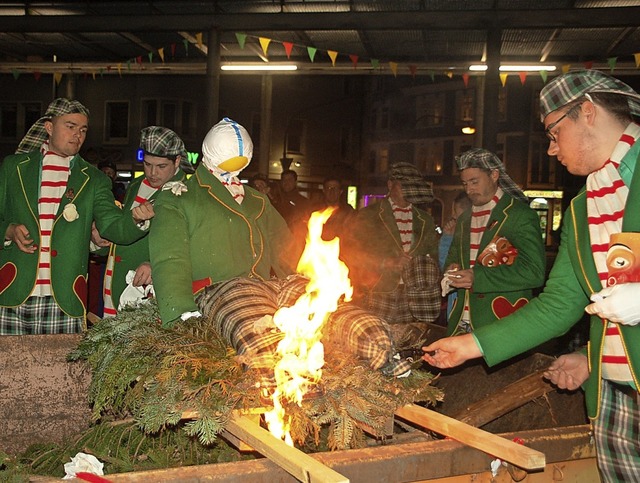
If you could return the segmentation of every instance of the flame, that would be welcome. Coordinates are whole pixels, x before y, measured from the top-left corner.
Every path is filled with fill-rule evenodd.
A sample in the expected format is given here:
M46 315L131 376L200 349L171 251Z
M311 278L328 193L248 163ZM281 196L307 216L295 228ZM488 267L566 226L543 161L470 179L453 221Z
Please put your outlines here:
M308 232L305 249L298 263L297 272L310 278L305 290L293 306L280 308L273 316L274 323L284 335L276 350L276 363L274 368L276 388L272 396L273 410L265 413L265 420L271 433L293 447L293 443L290 433L290 418L286 415L283 405L283 401L290 401L300 405L305 394L321 379L324 362L324 348L321 341L323 326L329 315L337 309L339 300L343 297L345 301L351 300L353 290L348 275L348 268L339 258L339 238L326 242L321 237L324 224L333 212L335 208L328 208L323 211L312 213L308 225Z

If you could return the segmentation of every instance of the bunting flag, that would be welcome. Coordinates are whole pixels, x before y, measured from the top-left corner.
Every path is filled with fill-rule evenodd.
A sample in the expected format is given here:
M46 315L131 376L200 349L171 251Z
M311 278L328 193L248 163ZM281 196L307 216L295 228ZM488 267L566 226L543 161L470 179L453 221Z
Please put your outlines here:
M20 72L18 70L14 69L12 69L12 74L14 78L14 80L17 80L20 76Z
M546 84L548 76L548 72L545 70L543 70L539 72L539 73L544 83Z
M563 73L564 74L565 74L570 70L571 66L571 64L565 64L563 65L562 65L561 69Z
M519 76L521 83L521 85L525 85L527 74L525 71L521 71L520 73L519 71Z
M638 68L640 68L640 53L635 53L634 56L637 69Z
M389 62L389 66L395 78L396 76L397 78L397 74L398 64L395 62Z
M203 33L201 32L195 34L196 42L198 47L202 50L203 48Z
M161 59L162 63L165 63L164 54L164 48L160 48L159 50L158 48L158 54Z
M587 61L583 63L585 64L584 65L585 69L589 70L592 69L593 65L593 61Z
M607 59L607 62L609 66L611 72L612 74L614 70L617 62L617 57L611 57Z
M40 71L34 71L34 77L36 81L36 83L40 79L42 74L41 73Z
M54 75L54 80L57 86L58 85L59 85L61 81L62 77L62 73L58 72L55 72Z
M451 71L447 71L446 74L446 76L450 78L451 80L453 77L453 72Z
M173 59L175 58L176 47L176 45L175 43L171 43L170 48L172 60Z
M508 75L507 73L500 73L499 75L503 89L505 87L506 83L506 82Z
M126 65L127 65L127 69L128 71L131 70L131 64L130 60L127 60Z
M465 74L462 74L463 81L465 88L468 88L469 76L469 74L467 73L463 73Z
M328 50L327 53L330 58L332 62L332 66L335 67L336 60L338 53L337 51Z
M242 33L235 33L235 35L240 47L242 50L244 49L247 36L246 34Z
M104 70L105 69L100 68L99 70L99 74L101 78L103 78Z
M148 52L149 63L152 63L153 61L153 52L149 51L151 52Z
M431 70L429 72L430 77L432 82L435 82L435 72Z
M136 59L136 63L139 65L143 64L142 63L142 56L137 56Z
M415 65L409 65L409 71L413 79L414 78L415 78L417 71L417 66Z
M379 67L379 60L377 59L371 59L371 64L374 69L378 69Z
M290 58L294 44L291 42L282 42L283 46L284 46L285 52L287 56L287 59L291 59Z
M93 80L95 81L96 79L96 72L94 71L91 72Z
M316 55L317 49L313 47L307 47L308 56L313 64L315 56Z
M271 39L265 38L263 37L259 37L259 41L263 51L264 55L268 57L268 48L271 41Z
M120 77L122 77L122 64L120 63L117 64L117 69Z
M353 54L349 54L349 57L353 65L353 68L356 69L357 67L358 62L359 58L358 55Z
M189 43L187 39L183 39L183 44L185 48L185 54L188 58L188 53Z

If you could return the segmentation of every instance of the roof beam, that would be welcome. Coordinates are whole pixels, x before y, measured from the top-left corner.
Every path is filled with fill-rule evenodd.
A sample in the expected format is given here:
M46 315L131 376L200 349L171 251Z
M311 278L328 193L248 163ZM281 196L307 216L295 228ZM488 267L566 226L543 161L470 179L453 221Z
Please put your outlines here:
M395 12L280 13L270 14L257 13L198 15L157 15L135 16L113 15L76 15L0 16L0 30L6 32L58 32L62 28L66 32L161 31L192 31L218 29L229 31L258 31L263 30L290 31L294 24L296 30L430 30L486 30L490 28L513 29L544 28L595 28L637 26L637 20L640 16L640 7L608 7L604 8L523 10L424 11Z

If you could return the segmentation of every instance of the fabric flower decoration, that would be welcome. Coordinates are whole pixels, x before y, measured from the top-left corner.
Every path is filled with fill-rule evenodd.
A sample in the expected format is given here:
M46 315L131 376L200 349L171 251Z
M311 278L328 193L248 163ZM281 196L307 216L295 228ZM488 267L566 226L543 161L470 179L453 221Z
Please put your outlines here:
M69 203L64 207L63 212L63 216L66 221L71 222L79 218L79 215L76 207L74 203Z
M169 181L163 185L162 190L171 190L172 193L177 196L181 196L182 193L188 191L187 186L183 182L179 181Z

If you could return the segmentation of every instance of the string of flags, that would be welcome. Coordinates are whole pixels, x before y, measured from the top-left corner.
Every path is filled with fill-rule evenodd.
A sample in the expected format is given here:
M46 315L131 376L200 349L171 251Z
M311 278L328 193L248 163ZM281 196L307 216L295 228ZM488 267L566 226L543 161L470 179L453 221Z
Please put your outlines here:
M304 49L313 64L319 51L316 47L299 45L286 41L281 41L263 37L258 37L238 32L234 34L241 49L245 48L246 42L249 37L256 38L265 56L268 57L268 51L273 42L281 44L284 49L287 59L291 58L294 47ZM107 71L116 70L121 78L124 70L131 71L133 64L141 68L145 58L141 55L134 58L118 63L114 66L108 66ZM451 79L456 75L460 75L466 88L470 77L468 73L456 74L451 69L438 73L434 70L429 70L425 73L434 81L437 74L443 74ZM525 84L528 73L524 71L505 73L501 72L499 76L503 87L505 86L509 75L517 74L522 85ZM334 50L323 50L329 58L334 68L341 53ZM397 77L401 63L388 60L387 65L392 74ZM606 61L611 73L613 74L619 57L608 57ZM343 54L347 56L352 65L353 69L358 69L359 56L355 54ZM368 59L372 69L377 70L383 68L380 59ZM416 64L406 64L407 71L412 77L416 76L418 68ZM104 68L88 73L84 73L85 78L91 75L94 81L98 74L101 78L104 74ZM195 41L199 48L203 48L203 32L195 33ZM157 55L162 63L165 63L165 47L157 48ZM172 60L176 57L177 43L172 43L169 47L169 52ZM189 39L183 39L184 56L189 57ZM146 58L149 63L153 63L156 55L155 51L148 51ZM61 81L63 74L56 71L53 75L57 86ZM640 52L633 54L636 68L640 68ZM546 84L548 73L545 69L537 72ZM16 81L23 72L13 68L12 73ZM566 73L572 68L572 64L566 64L561 67L562 72ZM593 67L594 61L583 62L583 68L589 69ZM34 70L33 75L37 82L40 78L42 73Z

